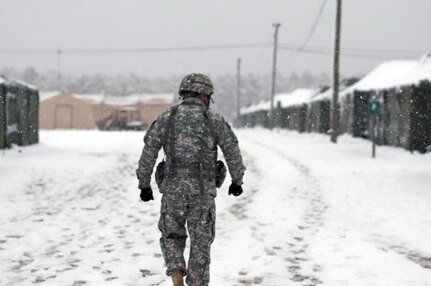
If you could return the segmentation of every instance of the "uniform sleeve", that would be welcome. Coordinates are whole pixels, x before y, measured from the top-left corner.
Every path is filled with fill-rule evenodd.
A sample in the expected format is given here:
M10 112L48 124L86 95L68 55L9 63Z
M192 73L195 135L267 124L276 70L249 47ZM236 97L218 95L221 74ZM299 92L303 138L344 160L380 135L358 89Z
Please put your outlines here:
M246 168L243 163L241 152L240 152L238 140L236 136L228 123L224 119L223 117L218 117L217 131L218 143L223 153L226 160L230 175L231 175L233 183L240 185L243 183L243 178Z
M139 181L139 188L143 188L150 187L151 177L154 167L155 163L157 159L159 150L161 149L166 131L166 116L162 115L150 126L144 137L144 143L145 143L138 165L138 169L136 170L136 174Z

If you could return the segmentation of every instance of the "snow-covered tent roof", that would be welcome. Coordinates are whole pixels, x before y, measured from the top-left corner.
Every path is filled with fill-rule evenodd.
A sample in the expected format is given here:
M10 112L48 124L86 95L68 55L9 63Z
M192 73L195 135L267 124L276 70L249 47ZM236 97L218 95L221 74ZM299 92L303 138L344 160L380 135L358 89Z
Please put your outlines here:
M319 101L324 100L331 100L333 96L333 88L328 88L328 89L322 92L316 94L311 100L311 102Z
M278 94L274 96L274 104L276 107L279 101L281 106L283 108L299 105L310 102L314 95L315 96L318 91L317 89L297 89L290 93L286 93ZM247 107L241 109L240 112L242 114L252 113L258 111L264 111L270 109L270 100L261 100L261 101L254 103Z
M251 113L259 111L268 110L270 109L270 101L268 100L263 100L256 102L246 107L240 109L240 113L243 114Z
M27 83L23 81L16 79L10 79L8 80L12 83L15 83L26 87L33 90L37 90L37 87L33 85Z
M14 83L19 85L24 86L28 88L33 90L37 90L37 87L34 86L20 80L12 78L8 78L1 76L0 77L0 84L8 82L12 84L14 84Z
M126 105L145 104L171 104L175 101L173 93L167 93L165 94L134 94L126 96L105 96L103 99L103 103L110 105L122 106Z
M103 104L119 106L123 106L134 105L142 103L147 104L172 104L175 100L174 94L170 93L171 94L165 93L167 94L136 94L124 96L109 96L102 94L69 94L73 97L78 99L83 100L89 104L94 105ZM58 91L54 91L52 92L40 92L40 100L44 101L53 97L62 94Z
M103 96L97 99L105 104L109 105L122 106L128 105L145 104L171 104L175 102L175 97L173 93L161 93L159 94L134 94L123 96Z
M275 103L279 102L281 103L281 107L283 108L291 106L295 106L310 102L313 97L315 96L318 91L318 89L297 89L293 91L293 92L285 94L280 94L275 96L274 101Z
M380 90L385 89L417 84L421 81L426 80L431 81L431 55L427 55L418 61L405 60L391 61L383 63L378 66L363 78L355 84L343 91L340 95L344 95L355 90L360 91Z
M46 91L44 92L39 92L39 97L41 102L58 95L62 92L58 91Z
M104 94L69 94L74 98L82 100L92 105L101 104L103 100L104 96Z

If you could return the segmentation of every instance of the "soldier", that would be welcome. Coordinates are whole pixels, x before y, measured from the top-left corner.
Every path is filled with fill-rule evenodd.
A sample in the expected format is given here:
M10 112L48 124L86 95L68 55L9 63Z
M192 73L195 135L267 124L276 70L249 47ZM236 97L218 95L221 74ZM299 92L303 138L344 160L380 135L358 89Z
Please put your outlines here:
M229 195L238 196L242 194L243 175L246 169L243 164L237 138L228 123L218 114L209 109L213 88L213 84L206 75L193 73L185 76L180 85L179 92L182 103L173 107L159 116L146 133L144 139L145 143L136 173L139 180L140 196L144 202L154 200L150 184L151 176L159 151L163 147L166 159L158 165L156 172L156 180L162 195L160 220L158 225L161 232L160 244L167 268L166 274L172 278L174 286L184 286L183 276L187 276L186 281L189 286L204 286L209 284L210 247L215 237L215 207L216 185L220 186L226 172L225 166L217 162L217 146L220 146L225 158L232 178L232 182L229 188ZM187 230L190 237L190 254L187 268L183 255L187 237Z

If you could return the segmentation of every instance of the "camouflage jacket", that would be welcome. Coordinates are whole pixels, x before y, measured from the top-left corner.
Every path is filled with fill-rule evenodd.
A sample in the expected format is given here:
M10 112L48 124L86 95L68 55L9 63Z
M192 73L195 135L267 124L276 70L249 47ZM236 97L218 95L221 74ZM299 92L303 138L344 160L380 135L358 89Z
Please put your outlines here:
M217 146L220 146L225 158L233 183L242 184L243 176L246 169L243 164L237 138L229 125L222 116L206 108L202 101L196 98L187 98L179 105L171 124L169 120L173 108L161 114L151 126L144 136L144 146L136 173L139 180L139 188L149 187L152 174L159 150L163 147L166 156L167 174L159 190L163 193L179 193L193 194L208 193L216 196L215 175L216 177L215 163L217 159Z

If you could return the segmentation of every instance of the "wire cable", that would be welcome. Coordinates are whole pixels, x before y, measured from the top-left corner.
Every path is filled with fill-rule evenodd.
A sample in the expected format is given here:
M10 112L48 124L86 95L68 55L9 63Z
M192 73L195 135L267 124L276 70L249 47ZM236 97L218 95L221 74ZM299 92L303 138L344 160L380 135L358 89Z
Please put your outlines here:
M232 44L218 45L190 46L176 47L143 48L127 49L0 49L0 54L63 54L105 54L144 53L190 51L221 50L232 49L263 48L272 47L272 43L267 43ZM341 51L342 56L358 58L381 59L385 59L396 56L415 56L418 54L430 53L426 50L406 50L384 49L358 48L343 48ZM324 55L331 55L333 51L331 47L325 46L307 46L294 44L280 43L278 48L283 51L296 52L301 49L301 53Z
M306 39L303 43L295 52L292 56L302 52L307 45L310 40L314 34L315 31L323 13L325 7L327 3L327 0L323 0L321 4L317 15L309 32L306 38Z
M381 49L357 48L342 48L341 51L341 56L346 57L366 59L385 59L392 58L398 56L416 56L419 54L429 53L425 50L403 50ZM302 53L324 55L332 55L333 51L331 47L319 46L308 46L304 47ZM295 52L298 48L298 45L286 44L280 44L279 49L283 51Z
M125 53L140 53L163 52L188 51L211 50L232 49L255 48L259 47L270 46L270 44L257 43L259 44L237 44L217 45L195 46L172 47L154 48L147 48L125 49L55 49L57 50L49 49L1 49L0 53L19 54L27 53L40 54L58 53L58 52L70 54L102 54Z

